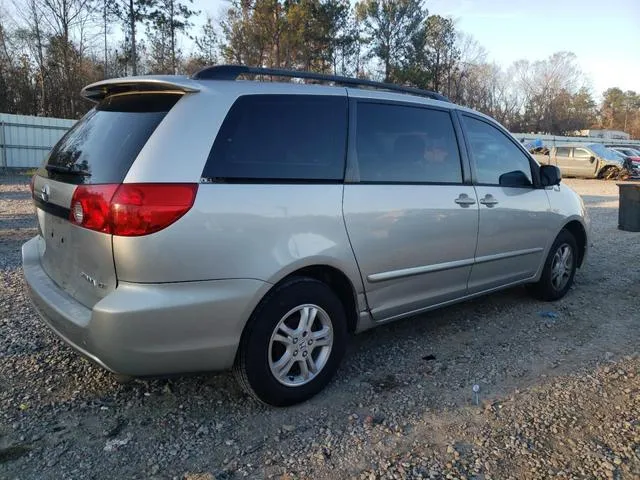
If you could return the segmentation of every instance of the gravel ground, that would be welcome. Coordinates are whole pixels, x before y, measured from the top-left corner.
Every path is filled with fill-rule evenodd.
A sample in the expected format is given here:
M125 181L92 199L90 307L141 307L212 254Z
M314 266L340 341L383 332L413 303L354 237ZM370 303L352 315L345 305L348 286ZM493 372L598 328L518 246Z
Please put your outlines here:
M548 305L530 299L521 287L379 328L354 338L335 381L324 392L305 404L286 409L272 409L257 404L242 394L229 373L132 382L121 386L111 375L82 359L41 325L27 298L20 265L20 245L37 232L25 178L0 180L0 479L169 478L199 480L247 478L297 479L456 478L480 479L573 478L640 479L640 301L640 234L617 231L617 186L611 181L564 180L584 196L592 219L592 247L587 266L577 273L575 288L560 302ZM474 384L481 386L476 398L471 388ZM551 310L556 318L540 315Z

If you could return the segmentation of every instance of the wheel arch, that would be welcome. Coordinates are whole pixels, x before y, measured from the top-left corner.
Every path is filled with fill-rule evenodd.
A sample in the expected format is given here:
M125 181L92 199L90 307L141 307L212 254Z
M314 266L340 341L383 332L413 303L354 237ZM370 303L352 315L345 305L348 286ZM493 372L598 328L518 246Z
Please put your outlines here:
M569 231L574 237L576 241L578 247L578 251L577 266L580 268L583 264L587 251L587 243L588 239L586 230L583 224L579 221L574 219L566 223L560 231L565 230Z
M315 264L299 268L288 274L275 284L273 288L295 277L303 277L312 278L327 284L339 297L345 309L345 314L347 318L347 328L349 333L353 333L357 330L359 309L358 306L358 296L355 288L352 282L346 274L336 267L324 264Z
M269 279L270 286L261 296L251 311L243 328L243 334L249 321L260 307L262 303L272 292L283 284L295 277L303 277L315 279L328 285L340 299L344 307L347 320L347 328L349 333L355 333L358 327L360 311L366 309L366 301L362 292L362 286L360 277L357 278L358 283L354 284L354 282L344 270L327 262L319 261L292 266L280 272Z

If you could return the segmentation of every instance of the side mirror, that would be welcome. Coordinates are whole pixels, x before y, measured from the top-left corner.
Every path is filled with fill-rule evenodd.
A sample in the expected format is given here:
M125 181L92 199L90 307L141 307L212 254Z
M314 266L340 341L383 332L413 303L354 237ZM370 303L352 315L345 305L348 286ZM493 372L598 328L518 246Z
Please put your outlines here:
M518 171L513 171L500 175L499 180L499 185L503 187L524 187L531 186L531 182L528 176L524 172L517 170Z
M590 163L594 163L596 159L595 156L591 156L590 159Z
M542 165L540 168L540 174L541 182L543 187L559 185L561 181L562 177L561 171L557 166L551 165Z

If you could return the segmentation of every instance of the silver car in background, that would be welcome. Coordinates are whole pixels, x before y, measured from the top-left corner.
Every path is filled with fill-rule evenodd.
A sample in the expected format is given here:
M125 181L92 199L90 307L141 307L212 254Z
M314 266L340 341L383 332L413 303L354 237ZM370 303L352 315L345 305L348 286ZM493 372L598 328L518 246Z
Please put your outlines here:
M38 220L38 235L22 246L24 273L34 303L47 325L76 350L110 371L135 377L233 368L246 391L271 405L288 405L308 399L327 384L337 369L350 333L523 283L539 298L552 301L566 295L587 253L587 226L581 198L561 182L557 166L540 166L504 128L484 115L448 102L436 93L346 78L277 70L277 76L312 78L334 86L238 81L237 76L275 72L234 66L210 67L191 77L142 77L108 80L87 86L81 93L97 105L58 142L31 182Z
M633 167L628 165L623 155L599 143L569 143L558 146L554 146L546 154L534 154L534 158L542 165L548 164L557 166L565 177L574 177L608 179L624 178Z

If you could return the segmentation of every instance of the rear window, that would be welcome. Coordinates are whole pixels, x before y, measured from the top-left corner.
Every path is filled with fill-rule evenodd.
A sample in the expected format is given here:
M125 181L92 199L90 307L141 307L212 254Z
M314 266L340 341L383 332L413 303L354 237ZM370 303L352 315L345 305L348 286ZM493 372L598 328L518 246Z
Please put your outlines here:
M247 95L239 98L230 110L218 133L203 172L203 177L217 181L339 181L343 180L346 150L347 118L347 97L299 95Z
M107 98L90 111L69 130L52 150L39 174L68 183L89 183L93 184L112 183L121 183L141 150L158 125L181 96L174 94L129 94Z

